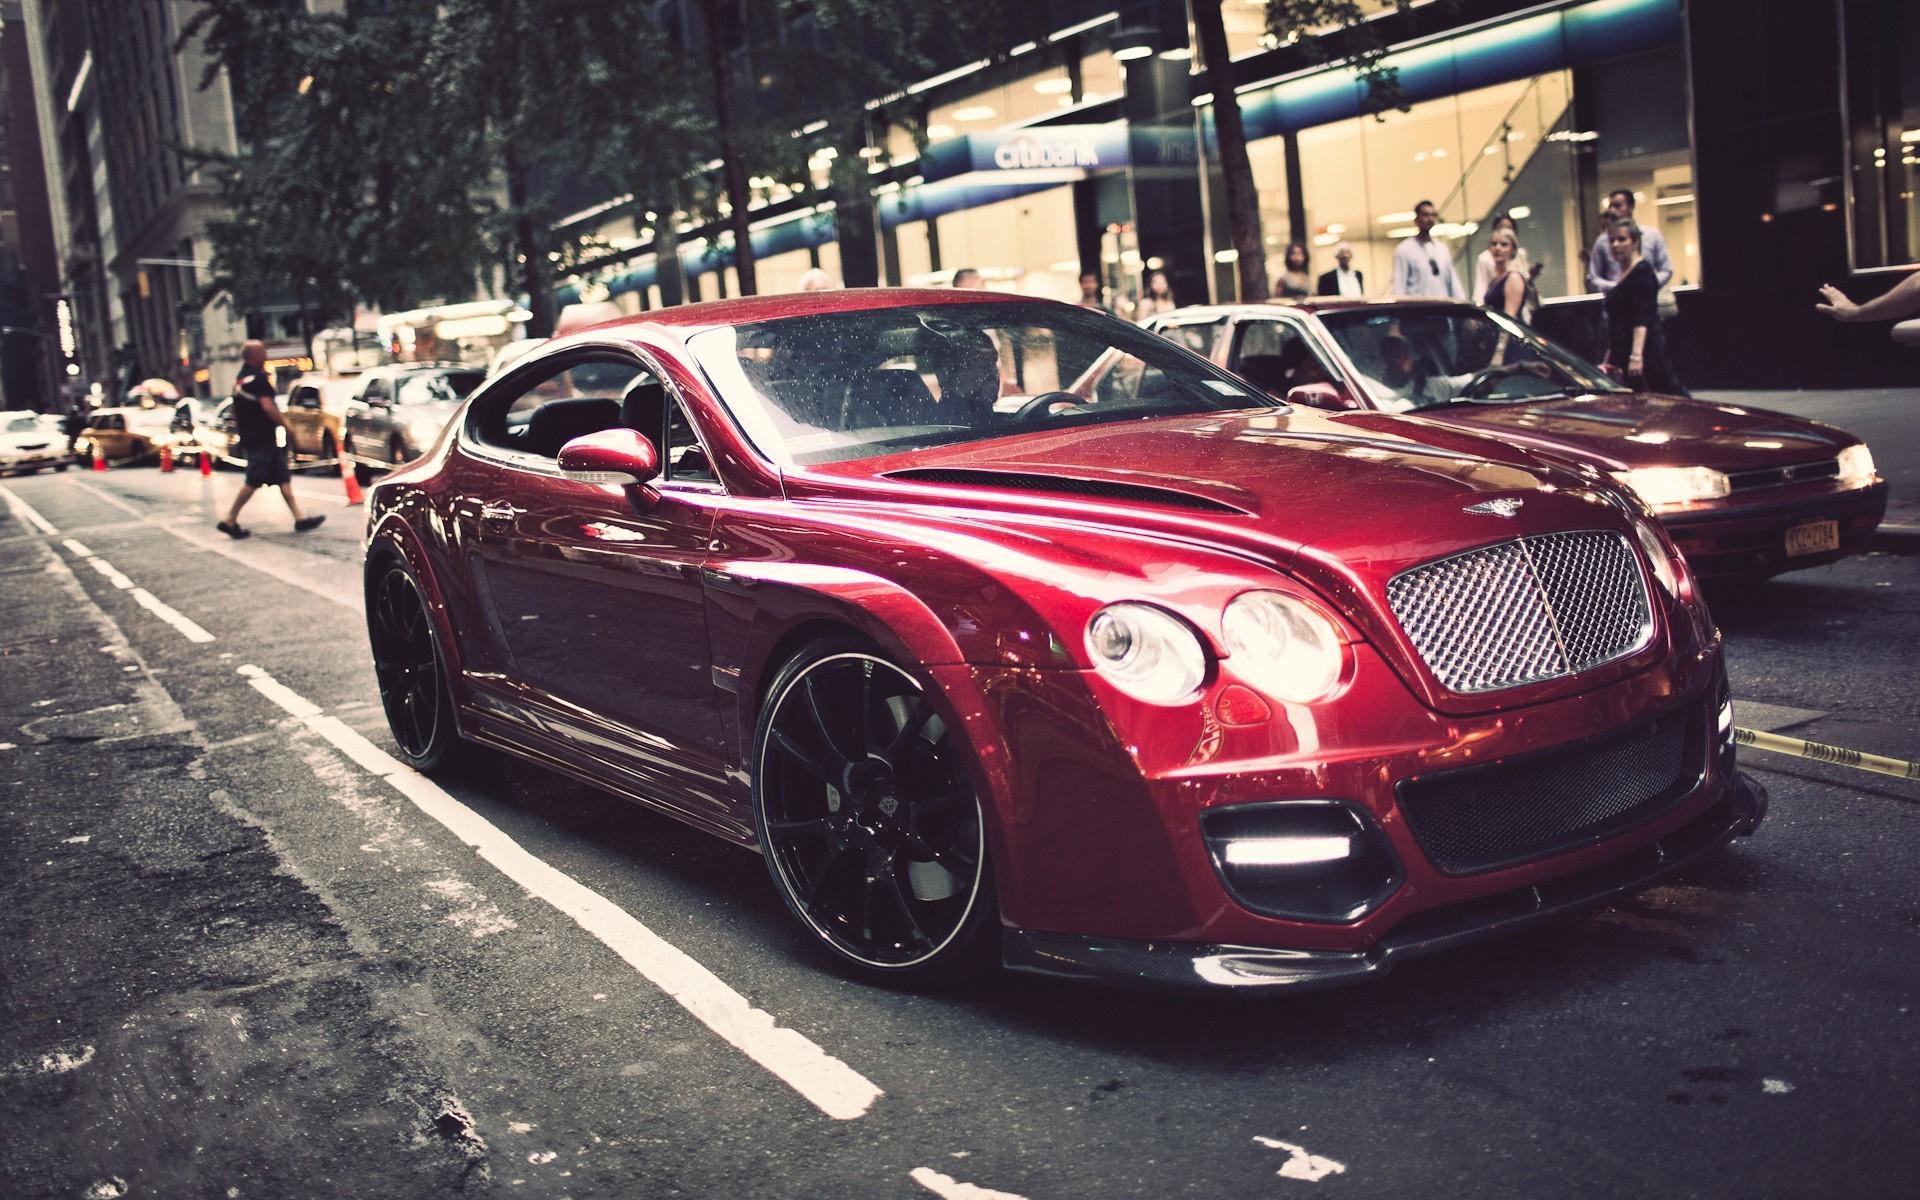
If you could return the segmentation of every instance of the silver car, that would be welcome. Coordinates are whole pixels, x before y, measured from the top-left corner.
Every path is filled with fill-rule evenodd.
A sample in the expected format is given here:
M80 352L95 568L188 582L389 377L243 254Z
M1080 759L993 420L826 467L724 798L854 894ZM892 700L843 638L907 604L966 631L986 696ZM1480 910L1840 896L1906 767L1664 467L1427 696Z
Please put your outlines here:
M379 473L419 457L435 440L469 393L483 381L485 370L476 367L415 365L378 368L361 375L357 392L345 407L343 455L352 462L356 477L363 486Z

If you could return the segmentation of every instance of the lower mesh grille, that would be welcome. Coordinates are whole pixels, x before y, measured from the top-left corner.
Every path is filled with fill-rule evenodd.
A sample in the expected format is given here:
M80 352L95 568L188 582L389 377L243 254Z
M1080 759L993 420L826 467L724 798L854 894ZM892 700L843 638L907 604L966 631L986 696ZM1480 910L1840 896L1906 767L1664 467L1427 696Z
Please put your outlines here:
M1659 815L1694 789L1704 770L1707 722L1703 708L1697 704L1669 713L1621 734L1513 761L1404 781L1397 788L1399 805L1417 842L1435 868L1448 875L1468 874L1522 863L1568 849Z

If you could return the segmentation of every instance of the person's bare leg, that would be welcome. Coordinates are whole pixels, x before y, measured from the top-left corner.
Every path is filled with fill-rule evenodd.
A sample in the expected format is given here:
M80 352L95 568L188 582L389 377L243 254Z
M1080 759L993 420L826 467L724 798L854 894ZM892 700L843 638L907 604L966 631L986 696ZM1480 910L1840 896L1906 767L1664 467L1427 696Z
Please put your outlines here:
M297 501L291 483L276 485L289 509L296 521L303 521L307 516Z
M255 485L243 485L234 500L226 519L226 523L237 527L239 523L239 513L257 491Z

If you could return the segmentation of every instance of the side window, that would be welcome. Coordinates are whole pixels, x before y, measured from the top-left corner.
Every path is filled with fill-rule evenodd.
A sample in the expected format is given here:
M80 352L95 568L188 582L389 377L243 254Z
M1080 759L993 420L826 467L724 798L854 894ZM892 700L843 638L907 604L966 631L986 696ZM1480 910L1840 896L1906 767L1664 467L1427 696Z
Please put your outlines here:
M1234 371L1272 396L1283 399L1292 388L1310 383L1331 382L1333 377L1314 349L1298 328L1287 322L1275 320L1244 321L1239 327L1231 360Z
M560 448L574 438L625 424L636 429L650 425L649 437L659 438L660 422L648 417L644 384L652 380L636 361L621 357L569 357L541 362L523 372L513 372L490 387L470 408L468 435L485 445L549 459L557 458Z
M1217 339L1224 326L1224 321L1188 321L1177 323L1167 323L1156 328L1156 332L1201 356L1211 360Z
M667 426L665 443L666 475L671 480L717 482L718 478L681 404L676 399L667 405Z

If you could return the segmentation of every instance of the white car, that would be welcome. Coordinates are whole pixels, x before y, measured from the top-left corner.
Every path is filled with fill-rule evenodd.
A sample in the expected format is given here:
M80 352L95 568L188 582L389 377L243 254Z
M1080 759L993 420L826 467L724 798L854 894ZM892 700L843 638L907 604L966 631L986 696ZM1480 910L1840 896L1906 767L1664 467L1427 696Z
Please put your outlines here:
M64 471L74 459L62 420L58 415L40 413L29 410L0 411L0 472L37 471L46 467Z

